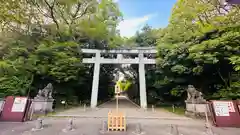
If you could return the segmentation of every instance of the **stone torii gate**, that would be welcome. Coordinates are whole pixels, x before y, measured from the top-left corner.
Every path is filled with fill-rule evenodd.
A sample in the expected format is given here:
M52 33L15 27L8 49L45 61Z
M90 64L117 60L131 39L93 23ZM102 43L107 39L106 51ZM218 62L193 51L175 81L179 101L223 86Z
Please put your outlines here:
M97 106L98 92L99 79L100 67L101 64L138 64L139 66L139 74L140 94L140 104L142 108L147 108L147 99L146 90L145 71L145 64L156 64L156 59L149 59L145 57L144 58L144 54L156 54L157 52L155 48L146 48L138 47L140 48L128 49L122 49L108 50L88 49L81 49L82 53L93 54L95 54L95 57L89 58L83 58L83 63L90 63L94 64L94 72L92 85L91 102L91 108L95 108ZM105 53L112 54L117 54L117 58L107 58L101 57L101 54L107 54ZM138 54L138 57L134 58L135 59L130 58L126 59L127 58L123 58L123 54Z

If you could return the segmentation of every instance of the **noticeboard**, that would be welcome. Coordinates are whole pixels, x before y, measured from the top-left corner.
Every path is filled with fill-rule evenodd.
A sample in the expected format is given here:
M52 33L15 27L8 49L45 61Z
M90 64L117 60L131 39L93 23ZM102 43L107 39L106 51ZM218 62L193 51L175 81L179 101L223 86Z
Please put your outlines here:
M25 117L27 112L30 105L30 100L26 97L21 97L9 96L5 98L5 101L4 106L2 112L0 116L0 120L3 121L9 121L18 122L22 122L26 120Z
M25 97L16 97L14 100L12 108L12 110L10 111L15 112L24 112L25 110L25 109L27 102L27 98Z
M211 101L209 104L211 108L210 110L211 110L213 118L213 123L215 126L222 127L240 127L240 113L236 101L226 100L228 101L221 101L213 100L215 101Z
M229 112L228 104L229 106L228 102L216 101L214 103L213 101L214 109L216 116L229 116L230 115Z

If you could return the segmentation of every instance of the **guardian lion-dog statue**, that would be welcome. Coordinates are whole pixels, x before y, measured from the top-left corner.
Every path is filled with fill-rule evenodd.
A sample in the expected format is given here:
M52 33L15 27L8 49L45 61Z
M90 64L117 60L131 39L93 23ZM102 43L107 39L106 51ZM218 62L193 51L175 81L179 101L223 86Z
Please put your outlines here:
M191 102L205 102L206 101L203 97L203 96L202 92L196 90L194 86L192 85L188 85L188 87L186 91L187 91L188 96L186 101Z
M45 88L41 90L42 89L39 90L37 95L36 98L41 99L52 99L52 95L53 87L51 83L49 83Z

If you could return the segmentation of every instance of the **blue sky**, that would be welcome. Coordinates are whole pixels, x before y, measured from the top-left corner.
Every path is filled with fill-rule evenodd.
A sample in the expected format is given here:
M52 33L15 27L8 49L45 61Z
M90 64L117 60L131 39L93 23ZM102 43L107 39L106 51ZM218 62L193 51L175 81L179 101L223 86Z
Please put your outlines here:
M168 23L169 18L171 14L171 10L177 0L115 0L113 1L117 2L123 15L124 19L119 25L118 28L120 30L121 36L124 36L129 37L134 35L136 31L141 29L146 23L155 28L166 27Z

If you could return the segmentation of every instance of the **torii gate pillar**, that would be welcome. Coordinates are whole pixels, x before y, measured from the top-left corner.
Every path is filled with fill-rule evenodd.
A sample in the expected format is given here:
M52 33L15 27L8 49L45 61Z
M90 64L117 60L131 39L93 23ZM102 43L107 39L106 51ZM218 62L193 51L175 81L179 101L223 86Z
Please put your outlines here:
M144 58L143 53L141 53L138 55L139 59L139 77L140 93L140 102L141 108L147 108L147 100L146 91L146 87L145 72L145 64L141 62Z
M92 86L91 101L91 108L95 108L97 106L98 94L99 77L100 69L100 52L97 52L95 58L94 68L94 72Z

